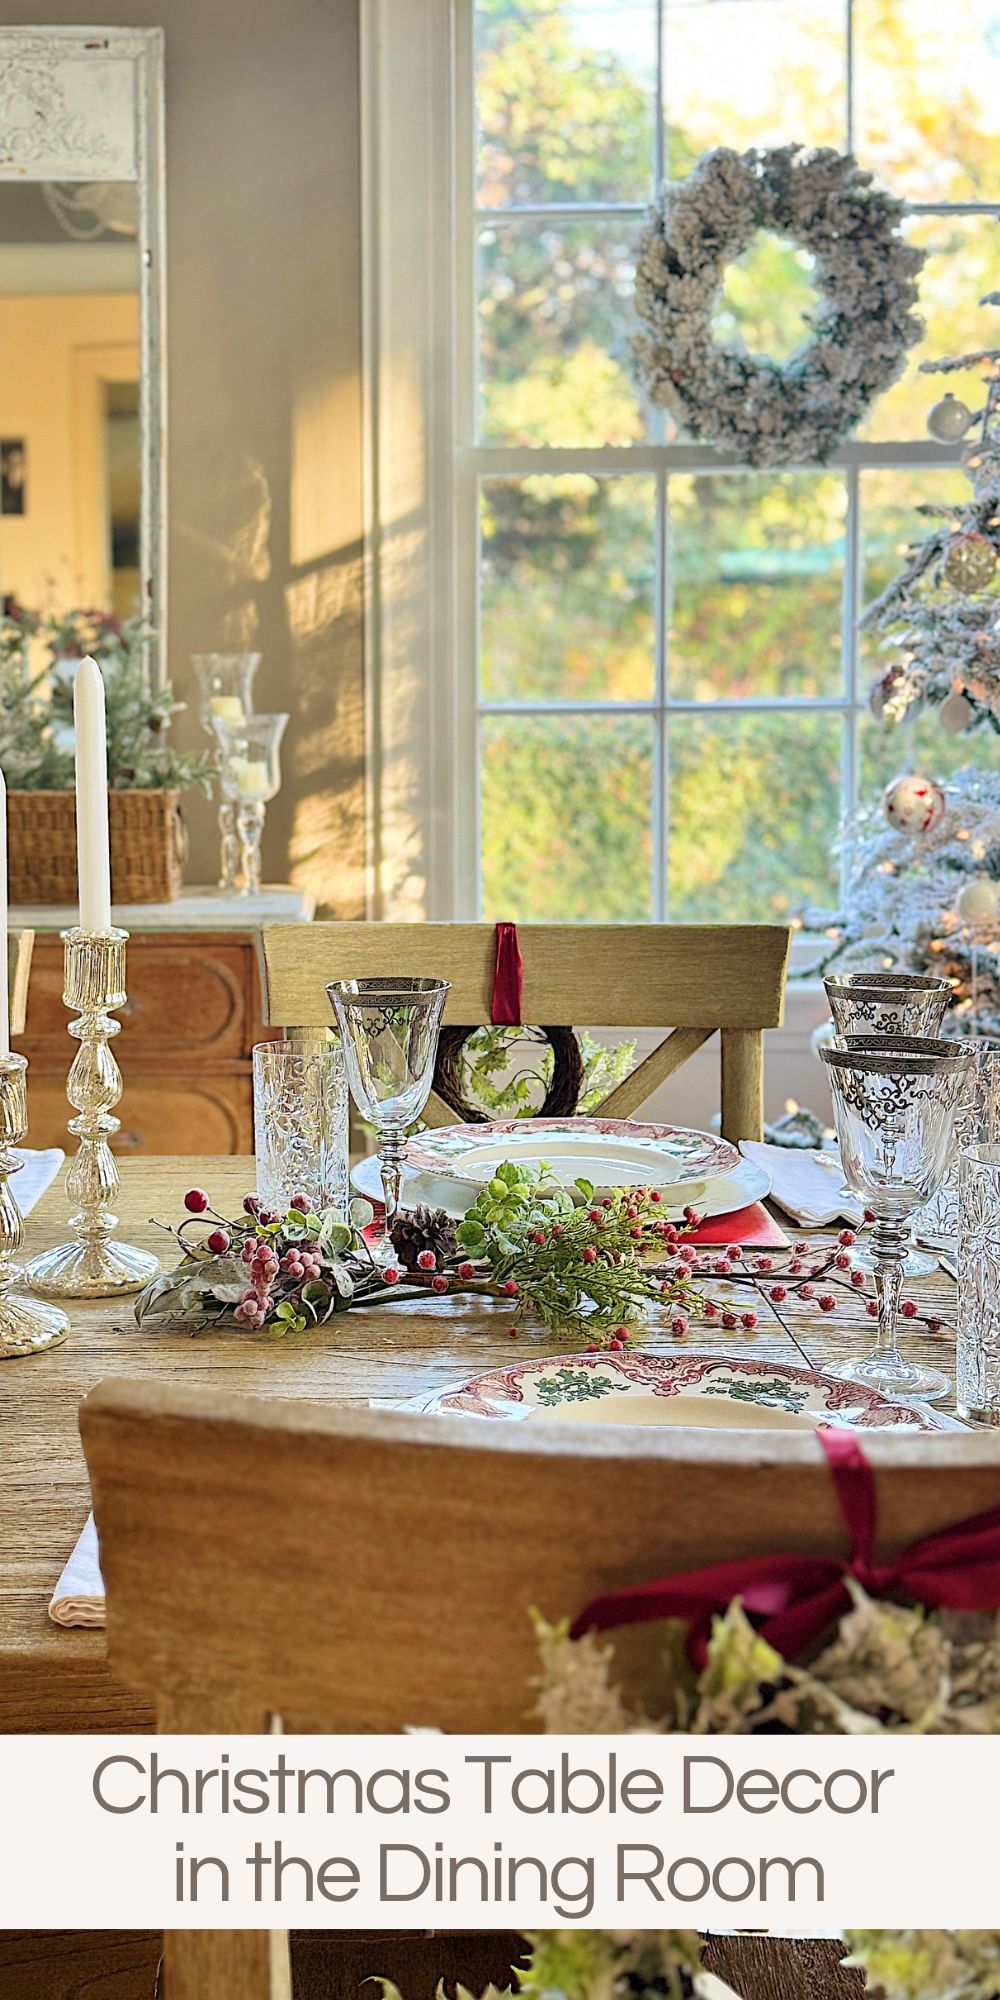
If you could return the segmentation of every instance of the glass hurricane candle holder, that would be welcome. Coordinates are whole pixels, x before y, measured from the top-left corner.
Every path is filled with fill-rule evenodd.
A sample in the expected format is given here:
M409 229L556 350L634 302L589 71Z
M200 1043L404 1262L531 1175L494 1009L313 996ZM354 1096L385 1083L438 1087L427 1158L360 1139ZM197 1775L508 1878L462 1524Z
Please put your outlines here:
M958 1300L956 1389L959 1416L995 1427L1000 1425L1000 1144L971 1146L961 1154L958 1172Z
M198 685L201 725L216 744L214 719L240 722L253 711L253 684L261 658L260 652L213 653L193 654L192 659ZM236 822L236 807L221 789L218 817L220 836L220 891L231 893L238 886L240 854Z
M288 714L212 717L213 727L220 751L220 781L224 796L234 807L242 877L241 894L259 894L261 883L260 852L266 805L280 790L280 747Z
M854 1037L820 1051L830 1073L841 1158L848 1186L875 1215L872 1238L878 1321L877 1345L867 1358L834 1363L827 1370L892 1396L933 1399L948 1393L949 1379L938 1371L915 1366L900 1353L897 1336L898 1310L913 1211L936 1192L946 1169L956 1117L970 1088L973 1058L970 1046L957 1041L882 1036Z
M407 1128L419 1118L430 1093L436 1061L441 1021L450 983L428 978L387 976L334 982L326 987L341 1035L351 1095L361 1116L376 1128L385 1213L383 1233L372 1251L379 1261L388 1262L393 1254L389 1231L398 1211Z

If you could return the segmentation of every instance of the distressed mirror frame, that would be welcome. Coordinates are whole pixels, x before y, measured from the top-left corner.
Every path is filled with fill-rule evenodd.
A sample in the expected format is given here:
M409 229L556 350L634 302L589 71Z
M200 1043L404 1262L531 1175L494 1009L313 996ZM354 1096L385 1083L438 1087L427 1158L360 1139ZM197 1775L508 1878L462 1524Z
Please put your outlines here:
M0 27L0 181L133 181L137 184L140 324L140 604L155 634L148 648L147 669L155 687L166 677L166 492L165 241L163 32L161 28Z

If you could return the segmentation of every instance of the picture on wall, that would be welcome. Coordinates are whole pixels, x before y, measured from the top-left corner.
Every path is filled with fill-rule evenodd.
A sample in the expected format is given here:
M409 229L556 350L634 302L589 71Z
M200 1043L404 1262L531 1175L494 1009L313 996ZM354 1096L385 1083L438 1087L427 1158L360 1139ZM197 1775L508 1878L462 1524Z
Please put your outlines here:
M26 449L24 440L19 438L1 438L0 443L0 515L23 515L26 511Z

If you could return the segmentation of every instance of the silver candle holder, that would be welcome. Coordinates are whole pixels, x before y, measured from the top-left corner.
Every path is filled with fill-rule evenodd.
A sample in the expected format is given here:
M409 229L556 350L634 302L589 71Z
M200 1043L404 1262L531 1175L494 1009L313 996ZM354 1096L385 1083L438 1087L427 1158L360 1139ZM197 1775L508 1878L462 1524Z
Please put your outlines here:
M113 1239L118 1220L111 1207L121 1182L108 1139L120 1126L112 1111L122 1093L122 1077L110 1046L121 1027L109 1014L125 1004L125 950L128 934L120 929L93 931L77 928L64 932L64 1003L79 1014L68 1028L80 1045L69 1072L66 1095L77 1113L67 1128L80 1143L67 1178L67 1193L80 1207L70 1218L73 1240L33 1258L27 1270L32 1287L47 1296L80 1298L113 1296L138 1291L159 1271L158 1261L149 1253Z
M19 1054L0 1054L0 1360L28 1357L64 1342L70 1329L67 1317L60 1309L23 1296L11 1289L23 1279L24 1273L12 1260L23 1242L24 1226L21 1212L9 1185L10 1177L24 1165L11 1150L27 1133L26 1083L27 1060Z

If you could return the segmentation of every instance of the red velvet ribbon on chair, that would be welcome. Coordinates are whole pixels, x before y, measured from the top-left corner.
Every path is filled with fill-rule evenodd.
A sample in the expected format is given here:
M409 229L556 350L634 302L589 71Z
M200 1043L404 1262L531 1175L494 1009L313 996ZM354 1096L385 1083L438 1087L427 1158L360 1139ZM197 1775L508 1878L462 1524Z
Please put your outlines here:
M887 1565L876 1564L873 1557L876 1528L875 1476L855 1437L843 1430L820 1428L817 1434L827 1457L851 1547L846 1561L791 1553L742 1558L611 1591L592 1600L574 1622L571 1636L664 1618L692 1619L688 1650L697 1665L705 1664L711 1621L737 1597L765 1640L791 1661L852 1607L845 1580L853 1577L872 1598L904 1597L929 1607L966 1611L993 1611L1000 1608L1000 1506L911 1544Z
M501 922L496 925L496 952L491 1013L491 1024L518 1026L522 1024L523 965L516 924L508 922Z

